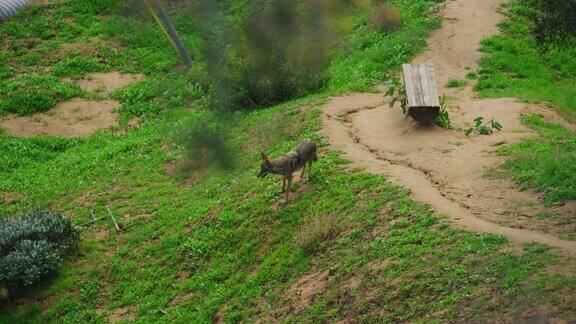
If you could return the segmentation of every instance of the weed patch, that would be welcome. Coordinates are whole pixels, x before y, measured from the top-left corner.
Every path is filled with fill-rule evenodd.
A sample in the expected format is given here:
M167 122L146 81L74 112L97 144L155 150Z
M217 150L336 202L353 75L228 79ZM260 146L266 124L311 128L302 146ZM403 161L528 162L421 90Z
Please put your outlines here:
M467 82L469 81L465 80L452 79L447 82L446 87L451 88L460 88L465 86L469 83Z

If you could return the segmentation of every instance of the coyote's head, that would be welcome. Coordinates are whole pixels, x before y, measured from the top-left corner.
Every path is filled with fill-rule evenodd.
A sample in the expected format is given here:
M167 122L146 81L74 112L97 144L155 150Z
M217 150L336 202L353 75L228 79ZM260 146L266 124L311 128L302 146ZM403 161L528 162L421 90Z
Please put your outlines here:
M265 153L261 153L262 160L263 160L261 164L260 171L258 175L261 178L263 178L267 176L268 174L272 172L273 164L272 162Z

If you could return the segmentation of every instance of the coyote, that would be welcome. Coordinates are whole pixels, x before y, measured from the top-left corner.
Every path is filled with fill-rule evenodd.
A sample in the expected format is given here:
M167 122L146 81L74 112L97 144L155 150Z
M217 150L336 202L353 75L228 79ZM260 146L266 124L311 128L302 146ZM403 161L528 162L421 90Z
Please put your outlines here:
M293 173L302 168L301 181L304 177L307 164L308 166L308 180L310 177L311 167L313 162L317 161L317 147L315 142L309 139L305 139L298 144L295 149L289 152L283 156L275 160L271 160L265 153L261 153L263 161L260 170L259 177L263 178L270 173L275 174L283 175L283 185L282 190L285 194L285 200L287 203L288 199L293 177Z

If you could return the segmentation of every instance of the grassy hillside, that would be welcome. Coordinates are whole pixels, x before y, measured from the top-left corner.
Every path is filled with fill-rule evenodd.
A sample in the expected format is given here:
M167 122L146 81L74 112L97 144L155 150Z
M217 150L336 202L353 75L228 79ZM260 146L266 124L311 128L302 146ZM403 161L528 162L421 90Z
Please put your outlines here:
M513 1L505 7L507 18L500 26L502 34L491 37L483 41L481 50L489 54L480 61L480 78L475 88L482 96L493 97L509 96L518 97L529 102L547 102L569 121L576 122L576 39L567 39L563 42L552 44L547 49L539 47L532 32L533 24L529 17L529 13L534 9L527 2L519 1Z
M167 131L194 121L186 112L172 112L162 126L151 123L119 138L111 135L96 136L50 160L20 168L2 183L25 193L23 200L3 207L26 209L49 206L65 212L81 225L91 220L93 215L105 217L85 227L85 237L78 258L67 264L55 281L31 293L23 305L6 306L0 321L29 320L102 321L117 315L144 320L167 320L210 321L217 314L227 320L259 318L294 320L325 320L360 316L368 321L378 318L396 321L432 318L447 319L500 318L514 317L532 308L558 316L572 317L576 312L568 301L576 284L572 278L545 272L552 267L563 267L565 260L541 246L527 245L523 251L509 250L503 237L454 231L427 207L407 198L408 192L375 175L346 171L346 164L334 152L325 152L314 170L312 182L299 198L287 206L279 205L279 184L277 179L260 180L256 176L255 160L261 144L277 155L292 146L297 138L313 136L318 127L315 100L288 104L263 111L239 116L234 122L234 147L243 148L252 161L251 166L231 173L208 172L191 183L166 173L166 167L179 155L165 149ZM297 287L310 285L299 280L310 273L320 287L321 297L311 300L296 296ZM116 231L107 215L107 205L124 228L120 233ZM262 125L281 131L272 137ZM262 134L257 141L249 139L254 134Z
M23 93L32 93L40 78L54 87L38 86L40 99L52 103L74 95L88 96L61 79L62 75L77 78L90 71L115 70L144 73L147 78L117 93L124 121L139 115L147 122L131 130L103 132L81 140L44 137L26 139L0 134L0 192L13 197L0 203L0 218L39 208L47 208L66 214L85 228L79 254L63 268L57 278L18 301L0 305L0 322L102 322L113 319L206 322L218 319L229 321L249 321L257 318L295 322L346 319L400 321L510 319L535 313L550 317L575 318L576 308L571 301L576 285L575 276L556 274L554 269L569 266L570 261L540 245L512 246L501 237L458 231L424 205L410 200L407 190L390 184L384 177L348 170L346 161L324 146L310 184L298 184L298 199L281 206L279 178L256 178L260 150L277 156L290 149L300 139L308 137L319 139L319 108L327 94L370 87L424 46L425 33L439 22L431 13L436 1L396 1L404 14L404 26L385 35L366 28L367 12L356 12L355 23L345 45L335 56L329 69L330 83L323 92L266 109L236 113L222 118L220 127L227 129L228 144L236 157L236 168L228 172L210 168L191 172L181 168L188 156L181 135L208 115L202 88L192 81L197 76L177 71L175 54L153 24L121 15L113 7L96 16L110 1L73 0L34 6L0 27L5 75L0 81L0 90L21 87ZM198 30L185 16L174 20L195 57L200 57ZM0 93L13 103L2 107L44 107L11 96L12 90ZM108 216L108 208L123 227L118 232ZM24 53L37 54L34 63L24 63Z
M576 38L566 39L562 42L551 43L544 47L539 46L532 32L534 24L529 15L534 9L528 2L512 1L506 8L508 17L500 26L502 34L487 38L482 45L482 50L487 53L480 63L480 78L475 88L481 96L490 97L512 96L528 102L543 102L560 113L565 119L571 122L576 121ZM576 133L546 122L536 116L525 117L525 123L541 135L538 139L530 140L504 148L499 152L510 157L509 163L504 164L510 176L519 182L522 186L532 188L544 194L544 203L548 205L559 204L576 199L576 154Z

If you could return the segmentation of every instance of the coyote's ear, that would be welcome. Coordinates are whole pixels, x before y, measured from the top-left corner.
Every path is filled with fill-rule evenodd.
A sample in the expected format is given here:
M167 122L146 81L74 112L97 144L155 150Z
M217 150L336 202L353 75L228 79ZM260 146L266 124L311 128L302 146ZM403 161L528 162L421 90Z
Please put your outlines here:
M271 164L271 161L267 155L263 152L261 154L262 159L266 162L266 163Z

